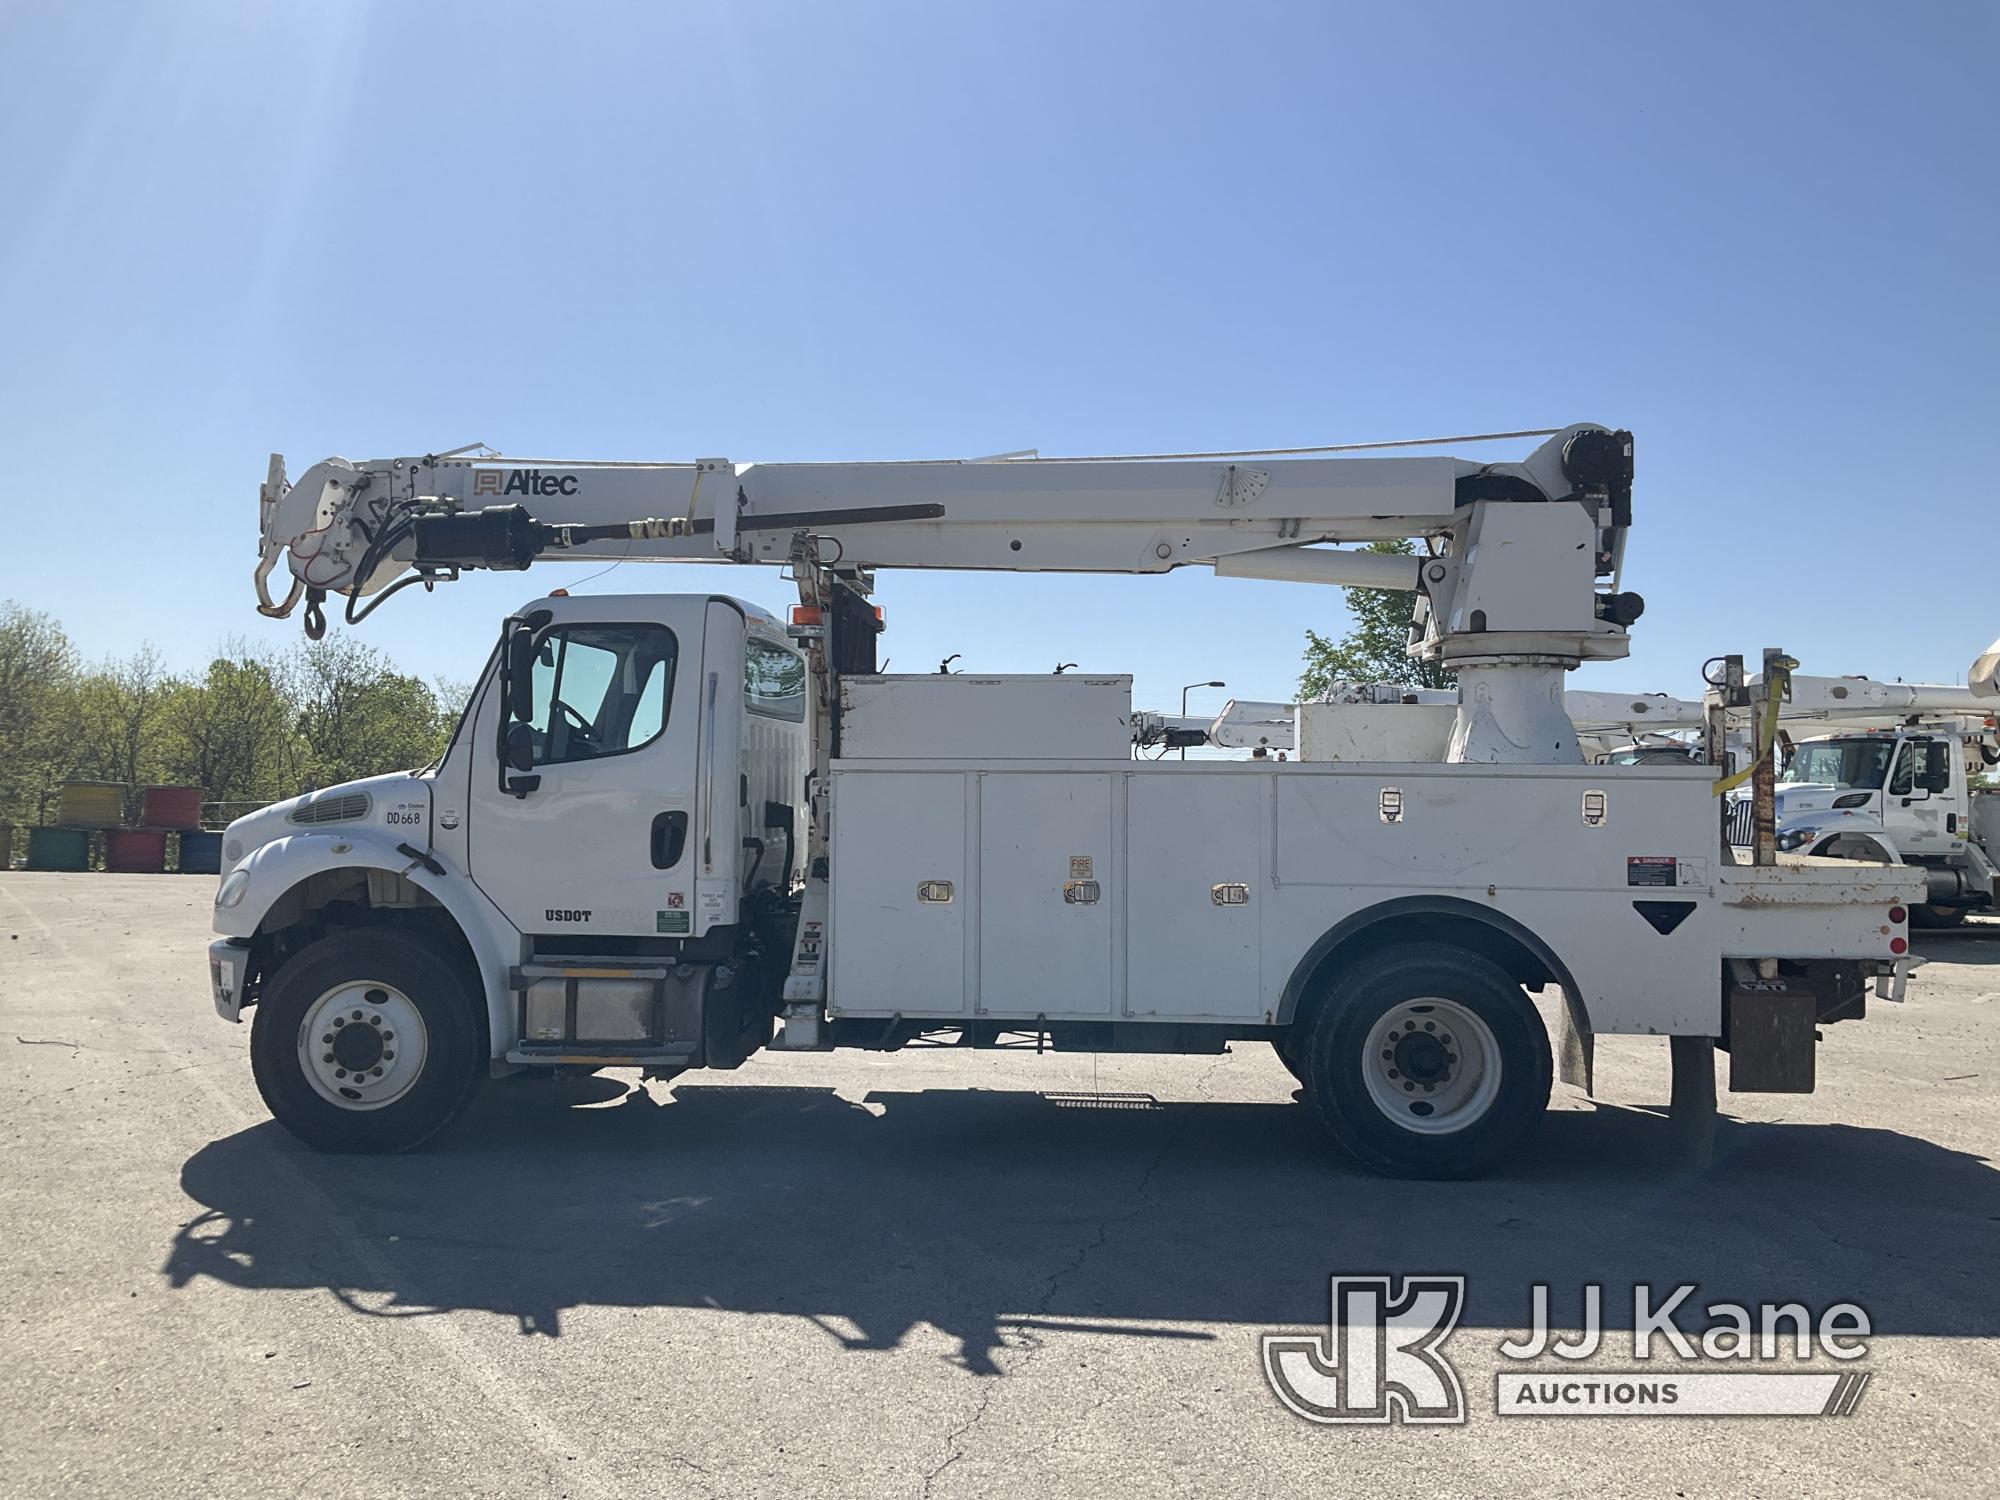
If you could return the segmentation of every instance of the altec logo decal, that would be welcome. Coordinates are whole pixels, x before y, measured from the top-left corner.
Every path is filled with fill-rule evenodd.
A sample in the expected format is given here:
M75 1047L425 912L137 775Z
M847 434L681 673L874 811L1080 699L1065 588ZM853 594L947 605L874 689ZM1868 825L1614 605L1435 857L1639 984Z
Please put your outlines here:
M574 474L547 474L535 469L515 469L510 471L480 470L474 472L474 495L490 495L569 496L577 493L578 479Z

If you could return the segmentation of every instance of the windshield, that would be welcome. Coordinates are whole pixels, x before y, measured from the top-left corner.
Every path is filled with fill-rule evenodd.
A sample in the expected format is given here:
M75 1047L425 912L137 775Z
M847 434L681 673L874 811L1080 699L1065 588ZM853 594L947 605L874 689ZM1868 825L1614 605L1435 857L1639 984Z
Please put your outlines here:
M1872 738L1815 742L1798 746L1779 779L1781 783L1817 783L1846 788L1879 789L1883 784L1895 744L1893 740Z
M1614 752L1604 757L1600 763L1614 765L1669 764L1693 763L1697 759L1692 748L1673 746L1647 746L1629 748Z

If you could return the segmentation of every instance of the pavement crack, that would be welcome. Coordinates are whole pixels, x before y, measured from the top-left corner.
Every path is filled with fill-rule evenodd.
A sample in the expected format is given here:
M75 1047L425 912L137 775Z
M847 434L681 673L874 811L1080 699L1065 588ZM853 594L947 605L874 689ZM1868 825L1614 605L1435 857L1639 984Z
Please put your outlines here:
M1026 1317L1048 1316L1061 1289L1108 1242L1114 1230L1139 1216L1147 1208L1153 1179L1186 1137L1197 1112L1183 1105L1180 1118L1167 1137L1143 1167L1125 1210L1099 1218L1094 1237L1081 1246L1068 1263L1051 1273L1041 1298ZM945 1436L946 1456L924 1476L923 1495L929 1499L939 1478L965 1456L965 1442L988 1414L997 1387L990 1382L982 1386L980 1396L971 1414ZM1033 1363L1048 1341L1028 1334L1018 1363L1004 1374L1017 1377ZM1085 1411L1079 1421L1110 1399L1108 1395ZM1212 1063L1197 1082L1197 1092L1215 1067Z
M1104 1392L1100 1394L1044 1441L1022 1450L1022 1458L1051 1452L1084 1427L1092 1416L1115 1399L1113 1392Z
M971 1416L946 1435L947 1455L924 1476L923 1493L927 1500L932 1495L937 1479L948 1469L964 1457L963 1444L966 1437L985 1418L992 1399L994 1388L991 1384L983 1384L980 1389L980 1395Z

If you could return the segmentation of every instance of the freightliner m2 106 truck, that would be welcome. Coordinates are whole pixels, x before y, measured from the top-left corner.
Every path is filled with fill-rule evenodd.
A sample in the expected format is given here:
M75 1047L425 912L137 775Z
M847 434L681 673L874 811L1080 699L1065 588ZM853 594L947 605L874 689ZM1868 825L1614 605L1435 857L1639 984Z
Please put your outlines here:
M1623 655L1641 601L1619 588L1632 505L1631 435L1585 424L1552 433L1523 460L1275 455L904 463L566 463L452 454L313 466L293 484L276 458L261 496L260 598L271 615L303 605L310 632L334 603L354 622L406 587L553 558L682 560L782 567L798 591L784 617L732 596L659 594L536 598L508 617L450 746L433 766L315 791L230 826L209 959L220 1013L253 1016L252 1065L269 1108L301 1140L332 1150L406 1149L449 1123L486 1079L531 1069L733 1069L758 1049L902 1048L917 1042L1217 1054L1236 1041L1272 1044L1331 1135L1372 1170L1425 1177L1475 1174L1515 1147L1546 1107L1556 1052L1529 991L1554 995L1564 1075L1588 1086L1593 1038L1614 1033L1672 1037L1681 1095L1712 1106L1714 1046L1728 1048L1733 1088L1810 1090L1815 1027L1861 1014L1867 980L1897 970L1922 880L1899 867L1845 861L1735 862L1710 766L1587 766L1561 698L1567 669ZM1392 587L1415 595L1412 650L1450 664L1464 687L1442 764L1135 760L1128 677L896 676L877 671L876 572L900 567L1156 574L1193 564L1226 576ZM1416 557L1343 550L1393 536L1421 540Z

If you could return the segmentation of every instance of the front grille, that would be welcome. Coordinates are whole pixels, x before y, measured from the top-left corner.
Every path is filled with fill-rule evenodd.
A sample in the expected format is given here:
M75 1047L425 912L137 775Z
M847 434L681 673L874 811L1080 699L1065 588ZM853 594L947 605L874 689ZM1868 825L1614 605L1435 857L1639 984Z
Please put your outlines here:
M289 814L288 821L296 825L319 825L360 820L368 815L372 803L367 793L352 793L323 795L306 799Z
M1751 799L1745 798L1731 802L1727 808L1726 827L1728 840L1733 846L1748 847L1754 843L1754 805Z

